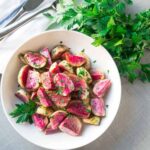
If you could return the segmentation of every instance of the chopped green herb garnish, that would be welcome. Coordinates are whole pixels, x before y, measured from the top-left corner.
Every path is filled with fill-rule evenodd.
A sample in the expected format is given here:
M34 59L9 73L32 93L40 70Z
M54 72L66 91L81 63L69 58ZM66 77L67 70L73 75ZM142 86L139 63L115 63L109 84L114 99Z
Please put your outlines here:
M85 51L85 49L81 50L82 53L86 52Z
M108 106L110 105L106 105L106 108L110 107Z
M96 60L94 60L93 63L96 63Z
M56 92L57 94L61 95L62 93L62 89L63 88L59 87Z
M91 113L91 110L90 109L86 109L87 112L90 113Z

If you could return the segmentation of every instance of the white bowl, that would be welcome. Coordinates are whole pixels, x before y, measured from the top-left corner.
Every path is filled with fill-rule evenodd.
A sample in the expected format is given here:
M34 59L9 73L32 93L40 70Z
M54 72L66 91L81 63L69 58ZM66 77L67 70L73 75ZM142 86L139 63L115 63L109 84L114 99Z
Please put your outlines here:
M6 116L9 121L16 131L23 137L29 141L39 146L50 149L71 149L80 147L85 145L93 141L102 135L107 129L110 126L116 115L118 110L121 98L121 86L120 77L115 63L110 55L105 48L101 46L95 48L91 43L93 39L83 34L74 31L58 30L53 30L46 32L42 33L30 39L19 47L10 59L6 67L2 76L1 87L1 95L2 105ZM50 49L59 43L61 40L63 43L71 48L74 53L79 52L83 49L85 49L85 53L91 58L91 63L96 59L96 63L92 63L94 68L97 68L105 72L110 80L112 81L112 86L105 98L105 103L110 106L106 110L106 117L102 119L100 126L94 126L88 125L84 126L81 136L75 137L69 135L61 132L55 134L45 135L41 132L37 130L37 129L34 125L22 124L16 124L16 119L10 117L9 114L14 108L16 103L18 102L17 98L14 95L17 89L17 76L20 65L17 57L19 53L21 53L30 50L38 50L44 47L49 47Z

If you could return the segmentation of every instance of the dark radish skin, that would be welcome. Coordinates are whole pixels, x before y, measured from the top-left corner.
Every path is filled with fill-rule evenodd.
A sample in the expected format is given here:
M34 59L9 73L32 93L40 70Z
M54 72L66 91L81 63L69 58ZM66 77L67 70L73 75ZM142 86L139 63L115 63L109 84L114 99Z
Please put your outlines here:
M24 57L26 62L27 62L28 65L36 69L38 69L42 68L46 65L47 61L47 59L42 55L38 53L34 52L28 52L26 53L25 53Z
M82 124L79 118L75 116L69 115L71 116L66 117L62 123L60 124L59 128L61 131L73 136L79 136L81 133L82 128Z
M19 89L15 94L15 96L21 100L21 101L25 102L25 103L29 101L30 97L29 93L23 89Z
M63 70L67 71L71 73L73 73L73 69L71 65L65 60L61 61L58 65L59 65L59 69L60 68Z
M61 72L57 62L54 62L50 67L49 72L52 74L60 73Z
M88 56L83 52L79 53L78 56L80 56L84 57L86 61L84 65L83 63L83 67L88 70L90 70L91 66L91 62Z
M67 53L65 56L66 58L66 60L71 66L76 67L82 66L86 61L86 59L85 58L81 56L77 56L72 54Z
M46 127L48 123L48 118L42 115L38 114L36 114L36 113L32 115L32 119L36 127L40 129L40 130L44 130Z
M65 96L69 95L74 89L74 85L72 81L66 74L62 73L57 73L54 77L54 81L55 85L58 89L59 90L59 94Z
M105 77L104 73L101 72L96 70L92 70L90 73L93 80L103 80Z
M47 63L46 68L49 69L52 63L52 62L49 50L48 48L43 48L45 49L40 50L40 54L41 54L45 57L47 58Z
M69 96L64 96L60 95L55 92L52 92L54 93L50 96L52 101L57 107L62 108L66 107L71 99L71 97Z
M51 107L53 104L51 100L47 94L44 88L40 87L37 92L37 96L40 101L41 104L45 107Z
M59 59L63 53L69 50L69 48L67 46L63 45L59 45L57 46L53 49L51 50L51 54L53 61L55 59Z
M97 82L96 83L94 86L93 91L94 94L99 97L103 97L106 93L110 87L111 85L111 81L108 79L103 79L105 80L100 80Z
M41 82L43 87L47 90L48 90L56 88L54 86L53 79L49 71L47 72L43 72L40 76L41 81L40 79Z
M18 76L18 84L23 88L25 88L26 83L29 70L32 69L27 65L24 66L23 65L19 71Z
M19 60L24 64L27 64L26 60L24 58L24 53L23 55L22 53L18 55Z
M38 89L40 80L40 76L39 72L33 70L29 70L28 73L27 79L26 82L26 86L25 86L28 91L34 91Z
M101 98L92 98L91 101L91 108L94 115L99 116L103 116L101 117L105 116L105 107L104 100Z
M89 117L91 113L91 109L90 105L86 106L84 105L82 101L78 100L74 100L70 101L70 102L67 107L67 112L71 113L81 118L88 118Z
M71 52L67 51L65 52L61 55L61 59L66 60L66 56L69 54L73 54Z
M35 92L33 91L31 95L30 99L34 101L35 100L37 99L37 92Z

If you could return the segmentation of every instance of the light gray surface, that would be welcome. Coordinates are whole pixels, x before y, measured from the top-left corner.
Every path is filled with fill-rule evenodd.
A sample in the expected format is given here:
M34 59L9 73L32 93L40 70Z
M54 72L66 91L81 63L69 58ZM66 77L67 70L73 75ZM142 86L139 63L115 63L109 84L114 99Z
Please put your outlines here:
M123 79L122 82L122 99L120 107L117 115L114 121L108 130L105 132L103 136L98 139L94 142L86 146L79 149L77 150L149 150L150 148L150 84L145 84L139 81L137 81L133 84L128 83L127 81ZM2 108L0 103L0 150L10 150L8 149L15 150L45 150L43 149L38 147L30 143L25 140L19 135L16 132L11 126L4 115ZM148 0L140 1L142 0L136 0L136 4L133 8L132 6L132 11L136 12L138 9L143 10L146 8L150 8L150 1ZM147 56L146 60L149 60L150 56L150 52ZM58 143L59 145L59 140Z

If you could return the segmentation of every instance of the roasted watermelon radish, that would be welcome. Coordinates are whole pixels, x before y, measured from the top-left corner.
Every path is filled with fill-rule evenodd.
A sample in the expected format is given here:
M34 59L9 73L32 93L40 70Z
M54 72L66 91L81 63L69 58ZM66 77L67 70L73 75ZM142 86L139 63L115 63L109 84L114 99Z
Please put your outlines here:
M81 118L88 118L89 117L91 112L91 108L89 104L89 106L84 105L82 101L78 100L73 100L68 104L67 109L67 111Z
M105 77L104 73L101 72L96 70L92 70L90 73L93 80L100 80L98 79L103 80Z
M57 73L54 77L54 81L55 85L58 89L60 95L66 96L71 93L74 89L74 85L72 81L66 74L62 73Z
M23 89L19 89L15 94L15 96L21 100L21 101L25 102L25 103L29 101L30 97L29 93Z
M73 73L73 67L65 60L64 60L59 63L59 67L63 70L67 71L71 73Z
M46 116L49 118L50 118L50 117L54 111L50 108L42 106L38 106L36 112L38 114Z
M51 65L49 70L51 74L61 73L59 72L61 72L57 62L53 62L55 63L51 63L53 64Z
M34 52L27 52L26 54L25 52L24 58L28 65L32 67L37 69L42 68L46 65L47 61L47 59L42 55L38 53Z
M53 89L56 87L54 85L52 76L49 71L47 72L43 72L40 77L40 81L41 81L43 87L47 90Z
M92 80L90 73L83 67L79 67L78 69L77 67L76 73L79 77L83 79L89 84L93 81Z
M83 52L79 53L78 56L80 56L84 57L86 61L84 65L83 63L83 67L88 70L90 70L91 66L91 62L88 56Z
M40 50L40 54L41 54L45 57L47 58L47 63L46 68L50 69L48 68L51 66L52 62L49 50L48 48L43 48L45 49Z
M96 96L101 97L103 97L107 91L110 87L111 85L111 81L108 79L103 79L105 80L100 80L94 85L93 92Z
M92 116L92 117L85 119L83 119L83 122L88 124L95 125L99 125L101 120L100 117L96 116Z
M48 123L48 118L42 115L38 114L34 113L36 114L33 114L32 119L36 127L40 129L40 130L44 130L46 127Z
M63 53L69 50L69 48L67 46L63 45L60 45L56 46L53 50L52 48L51 53L52 59L56 59L60 58Z
M68 53L66 53L65 57L67 62L72 66L77 67L81 66L82 65L86 62L86 59L84 57L75 55Z
M25 87L26 87L26 89L30 91L34 91L38 89L40 80L40 75L38 71L30 70L29 69L28 74Z
M44 88L40 87L37 92L38 99L40 100L41 105L46 106L44 107L49 107L53 105L52 101L51 100L47 94Z
M71 97L69 96L64 96L57 94L59 93L53 92L54 93L50 96L52 101L58 108L62 108L66 107L71 99Z
M63 122L60 124L59 129L63 132L64 132L73 136L77 136L80 135L82 127L82 124L79 118L75 116L69 115L69 116L65 118Z
M18 84L23 88L25 88L26 83L28 75L28 73L31 68L27 65L24 66L23 65L19 71L18 76Z
M92 98L91 101L91 108L94 115L99 116L105 116L105 109L104 100L101 98Z

